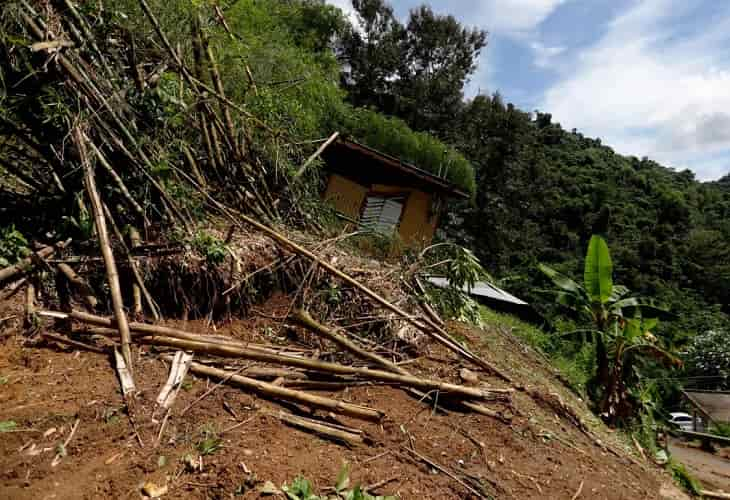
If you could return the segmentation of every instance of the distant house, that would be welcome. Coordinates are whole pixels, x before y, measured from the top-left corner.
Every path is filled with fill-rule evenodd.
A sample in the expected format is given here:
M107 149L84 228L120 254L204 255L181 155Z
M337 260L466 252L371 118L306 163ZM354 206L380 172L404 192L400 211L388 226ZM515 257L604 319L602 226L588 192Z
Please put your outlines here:
M410 246L423 246L432 240L447 198L468 198L469 195L444 179L412 165L351 140L340 138L328 147L322 155L330 176L323 196L339 213L362 229L368 229L388 236L398 234L404 243Z

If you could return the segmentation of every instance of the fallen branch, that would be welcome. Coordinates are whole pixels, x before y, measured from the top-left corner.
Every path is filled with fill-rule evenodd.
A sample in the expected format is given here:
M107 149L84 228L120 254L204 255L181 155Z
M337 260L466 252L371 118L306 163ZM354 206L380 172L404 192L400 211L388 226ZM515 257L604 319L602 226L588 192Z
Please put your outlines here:
M730 499L730 495L729 493L721 492L717 492L706 490L700 490L699 494L703 497L719 499Z
M578 489L574 495L573 496L571 500L575 500L581 495L584 485L584 481L581 481L581 482Z
M193 362L190 367L190 371L195 374L204 375L219 379L228 378L230 383L252 390L269 397L296 402L310 406L323 409L361 419L373 421L380 421L384 414L378 410L307 393L285 388L218 369Z

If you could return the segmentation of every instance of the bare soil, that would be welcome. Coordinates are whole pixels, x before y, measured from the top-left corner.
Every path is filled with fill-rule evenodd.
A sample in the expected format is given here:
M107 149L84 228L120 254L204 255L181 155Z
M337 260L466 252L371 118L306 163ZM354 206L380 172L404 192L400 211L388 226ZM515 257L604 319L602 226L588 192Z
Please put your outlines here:
M134 410L136 426L144 447L136 439L109 356L50 344L27 346L20 328L22 308L13 300L0 305L0 328L0 421L15 420L17 429L0 434L0 499L68 499L141 498L141 484L146 481L168 486L167 498L259 498L261 485L268 480L279 486L301 474L313 482L319 491L333 485L343 462L350 462L352 482L368 485L393 478L376 492L397 495L403 499L448 499L475 498L461 483L404 452L407 446L460 477L482 484L485 492L498 499L572 499L580 488L580 499L638 499L681 498L673 487L667 485L667 477L651 465L640 465L623 444L592 418L582 402L556 380L551 368L533 351L499 328L480 330L450 325L472 348L520 381L527 390L516 392L511 409L500 403L489 403L494 409L515 414L510 425L483 415L453 411L443 415L397 388L373 385L322 394L383 410L387 416L382 423L369 423L332 415L327 418L364 430L375 444L350 447L289 427L264 411L282 408L279 403L224 385L181 415L181 411L212 386L209 380L189 376L185 389L181 390L158 447L153 446L160 428L151 418L155 397L166 380L168 366L146 348L136 350L135 376L139 391ZM259 309L261 315L219 326L216 333L256 341L275 342L281 324L272 318L285 314L289 300L275 296ZM415 373L458 382L458 370L466 365L439 347L432 347L407 368ZM607 451L548 405L536 403L528 393L535 388L572 406L603 440L619 453ZM202 470L192 470L184 464L186 455L199 456L196 445L211 432L222 438L222 449L202 457ZM79 426L56 467L51 464L77 418ZM189 331L211 332L202 321L170 322ZM505 384L470 366L484 383L499 388ZM293 328L287 341L295 344L303 332ZM230 432L221 432L241 421L245 423Z

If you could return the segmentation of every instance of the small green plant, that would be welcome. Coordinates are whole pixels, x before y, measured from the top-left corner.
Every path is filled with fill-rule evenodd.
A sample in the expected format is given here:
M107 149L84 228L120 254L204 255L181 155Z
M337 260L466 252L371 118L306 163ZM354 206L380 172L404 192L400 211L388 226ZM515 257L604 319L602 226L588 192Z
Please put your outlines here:
M193 249L200 254L205 257L207 262L212 265L219 265L225 260L227 248L223 241L216 237L204 231L197 231L190 243Z
M209 426L202 429L201 437L196 446L197 451L199 452L201 456L210 455L214 454L222 448L222 441L215 430Z
M9 379L8 378L4 376L0 376L0 385L4 385L8 383L9 381Z
M13 430L17 427L17 423L15 421L11 420L6 420L8 421L0 421L0 433L4 432L8 432Z
M338 474L333 489L335 494L329 495L317 495L314 490L312 483L302 476L298 476L293 480L291 484L284 484L281 489L289 500L398 500L395 496L372 496L359 485L355 485L352 489L348 489L350 482L350 471L349 464L345 463Z
M667 463L667 467L676 483L689 492L694 495L698 495L699 497L702 488L701 485L687 470L684 465L670 458L669 462Z
M30 253L27 240L13 225L4 228L0 228L0 267L5 267L15 263L23 258L27 257Z

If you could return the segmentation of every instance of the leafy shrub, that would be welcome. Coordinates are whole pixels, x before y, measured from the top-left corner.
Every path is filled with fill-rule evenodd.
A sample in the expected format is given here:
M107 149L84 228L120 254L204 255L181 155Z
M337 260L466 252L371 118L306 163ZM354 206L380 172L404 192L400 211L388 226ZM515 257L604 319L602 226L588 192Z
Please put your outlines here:
M13 225L4 228L0 228L0 267L5 267L15 263L21 259L27 257L30 253L27 240Z
M281 489L289 500L392 500L397 500L397 497L391 496L372 496L358 485L348 490L350 482L349 473L349 464L345 463L338 474L334 488L334 495L324 495L320 496L315 493L311 482L302 476L298 476L293 480L291 484L284 484Z
M205 257L207 262L212 265L216 265L220 264L225 260L227 248L223 241L216 237L202 230L195 233L191 242L192 248L201 255Z

